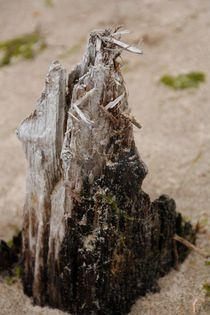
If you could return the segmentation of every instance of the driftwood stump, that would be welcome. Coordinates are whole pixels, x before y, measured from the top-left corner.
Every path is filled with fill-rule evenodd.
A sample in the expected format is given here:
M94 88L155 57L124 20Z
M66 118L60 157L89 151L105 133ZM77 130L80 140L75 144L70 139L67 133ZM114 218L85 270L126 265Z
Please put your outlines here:
M126 45L118 40L123 31L113 33L109 30L91 33L88 41L86 53L81 63L77 64L69 75L67 92L66 88L66 70L57 62L53 62L50 66L44 89L37 107L33 113L23 121L16 133L23 145L27 161L26 201L24 210L23 239L23 283L25 293L34 298L36 304L43 305L47 304L75 314L126 314L137 297L157 288L156 280L167 272L174 264L173 235L176 233L189 239L192 235L191 224L185 224L180 215L176 215L174 201L164 195L151 204L149 196L141 189L142 182L147 173L147 169L140 157L135 146L133 134L133 124L140 126L130 115L125 86L117 61L123 49L137 53L142 53L139 49ZM187 253L182 244L177 247L180 260Z

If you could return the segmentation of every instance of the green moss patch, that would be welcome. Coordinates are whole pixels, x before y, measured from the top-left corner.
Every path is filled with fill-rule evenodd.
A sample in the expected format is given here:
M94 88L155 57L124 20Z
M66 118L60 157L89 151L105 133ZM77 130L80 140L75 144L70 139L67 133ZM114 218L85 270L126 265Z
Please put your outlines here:
M177 76L164 75L161 79L160 81L164 84L176 90L190 88L197 88L201 82L205 82L205 74L201 72L191 72L187 74L181 74Z
M50 7L53 8L55 6L53 1L51 0L45 0L44 3L44 4L46 7Z
M205 292L210 293L210 284L205 283L203 286L203 288L207 291Z
M21 279L21 269L22 268L18 267L17 268L12 270L12 277L10 277L6 278L6 282L8 286L9 284L9 286L14 284L15 283L20 279Z
M208 223L208 218L207 217L203 218L200 222L201 226L206 226Z
M5 41L0 43L0 52L2 51L3 52L3 56L0 60L0 67L2 67L10 64L13 58L22 57L25 59L29 59L33 58L36 54L43 50L46 46L40 32L36 31L35 32L29 33L13 39Z
M6 281L7 285L9 285L9 286L15 283L16 283L17 280L14 278L7 278Z

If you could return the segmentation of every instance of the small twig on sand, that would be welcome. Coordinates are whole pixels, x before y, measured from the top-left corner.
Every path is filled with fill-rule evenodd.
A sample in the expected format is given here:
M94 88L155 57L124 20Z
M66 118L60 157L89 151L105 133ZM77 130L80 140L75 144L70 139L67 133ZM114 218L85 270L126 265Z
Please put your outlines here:
M195 246L185 239L176 234L174 234L173 239L183 244L187 247L190 248L202 256L206 258L208 258L208 256Z
M198 300L196 297L192 305L192 307L193 314L196 314L196 304L198 301Z
M175 259L175 269L178 270L179 270L179 260L177 248L176 241L173 237L173 248Z

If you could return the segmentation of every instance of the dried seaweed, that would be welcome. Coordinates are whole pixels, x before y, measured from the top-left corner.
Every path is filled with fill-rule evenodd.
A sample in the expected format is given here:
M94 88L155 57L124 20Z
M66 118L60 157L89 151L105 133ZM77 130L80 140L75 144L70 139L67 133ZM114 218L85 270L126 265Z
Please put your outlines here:
M164 75L161 79L160 81L164 84L176 90L178 90L190 88L196 88L198 87L200 83L205 82L205 74L201 72L191 72L187 74L181 74L177 76Z
M0 67L2 67L10 64L14 58L21 57L25 59L31 59L33 58L46 47L46 44L40 32L38 31L34 31L34 32L23 35L0 43L0 51L4 52L3 53L3 55L0 61Z

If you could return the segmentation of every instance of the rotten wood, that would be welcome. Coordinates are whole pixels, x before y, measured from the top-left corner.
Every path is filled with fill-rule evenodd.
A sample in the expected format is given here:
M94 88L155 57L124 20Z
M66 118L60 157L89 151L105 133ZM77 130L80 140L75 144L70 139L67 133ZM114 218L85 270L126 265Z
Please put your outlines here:
M24 120L16 132L23 145L27 161L27 175L23 230L23 283L25 293L33 297L35 304L48 305L76 314L126 314L137 297L157 289L157 279L169 271L175 262L173 248L173 235L182 230L184 237L191 237L193 233L191 225L185 224L181 217L176 214L174 201L165 195L152 202L147 194L142 190L141 185L147 173L147 167L141 159L134 143L133 126L141 127L130 114L125 84L116 61L123 50L140 54L142 50L123 43L119 37L127 32L106 30L90 33L86 52L81 63L75 65L68 78L68 88L66 92L66 70L57 62L53 62L49 69L44 90L34 113ZM177 245L178 256L182 260L186 255L186 249Z

